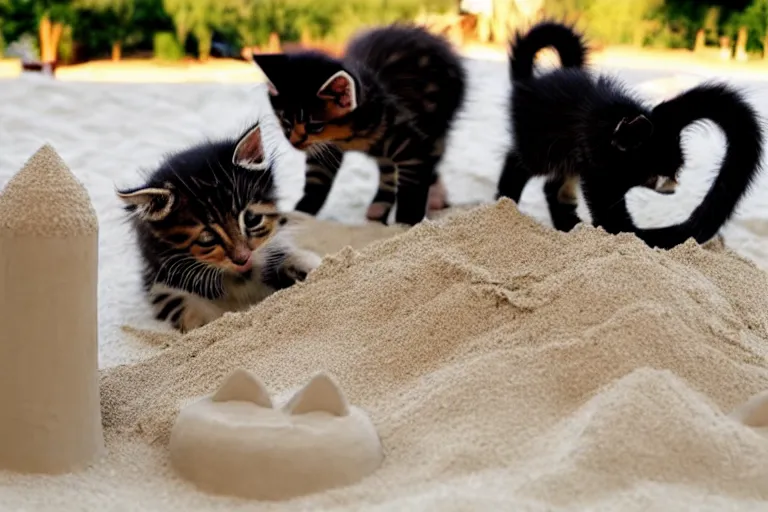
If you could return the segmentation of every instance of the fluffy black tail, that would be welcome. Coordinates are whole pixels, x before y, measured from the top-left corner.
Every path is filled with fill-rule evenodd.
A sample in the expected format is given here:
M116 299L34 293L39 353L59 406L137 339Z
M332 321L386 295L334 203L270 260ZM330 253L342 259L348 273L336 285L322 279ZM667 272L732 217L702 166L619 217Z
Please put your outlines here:
M510 41L509 47L510 59L510 77L512 81L525 80L533 76L534 60L537 53L544 48L553 47L557 52L560 58L562 67L580 67L584 65L588 49L582 37L567 25L551 21L544 21L533 26L526 34L516 33L514 40Z
M735 91L725 85L715 84L701 85L659 105L652 112L653 123L658 126L666 126L681 131L690 124L698 120L708 119L719 125L726 137L726 153L718 174L701 203L682 224L661 228L639 230L635 233L651 247L671 248L693 237L698 243L703 243L715 236L724 223L730 219L742 197L746 194L760 171L763 151L763 131L758 115L752 106Z

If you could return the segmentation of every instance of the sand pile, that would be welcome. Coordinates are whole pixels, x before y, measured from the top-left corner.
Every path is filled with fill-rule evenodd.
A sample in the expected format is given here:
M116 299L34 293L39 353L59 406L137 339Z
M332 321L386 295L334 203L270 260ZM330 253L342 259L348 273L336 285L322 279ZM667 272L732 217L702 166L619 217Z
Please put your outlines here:
M709 251L688 243L669 252L652 251L631 235L613 237L586 226L569 235L550 230L519 214L511 202L504 200L437 223L426 223L392 239L375 242L361 251L344 250L329 258L305 283L276 294L248 313L227 316L183 338L169 337L169 349L145 362L102 372L103 415L111 456L89 473L55 481L29 481L0 492L3 504L109 505L110 510L533 510L688 510L765 509L768 498L768 437L727 417L732 408L768 387L768 277L751 264L723 250ZM380 470L358 484L274 506L202 495L169 470L167 445L170 429L179 407L216 388L224 376L239 366L252 371L279 397L286 398L318 370L333 373L351 402L368 410L382 438L386 457Z

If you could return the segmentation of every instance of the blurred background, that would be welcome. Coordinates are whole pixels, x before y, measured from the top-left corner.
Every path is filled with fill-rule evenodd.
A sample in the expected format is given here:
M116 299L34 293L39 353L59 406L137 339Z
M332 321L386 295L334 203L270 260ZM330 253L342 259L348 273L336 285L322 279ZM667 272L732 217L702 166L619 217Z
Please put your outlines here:
M768 0L390 0L0 0L0 57L17 61L29 70L67 66L95 60L152 59L161 63L205 62L212 58L242 57L253 51L276 51L299 47L314 47L340 53L347 38L362 27L399 20L425 21L435 31L445 34L459 46L502 47L510 31L545 15L574 23L586 33L595 49L614 47L661 50L684 50L713 58L743 62L765 58L768 45Z

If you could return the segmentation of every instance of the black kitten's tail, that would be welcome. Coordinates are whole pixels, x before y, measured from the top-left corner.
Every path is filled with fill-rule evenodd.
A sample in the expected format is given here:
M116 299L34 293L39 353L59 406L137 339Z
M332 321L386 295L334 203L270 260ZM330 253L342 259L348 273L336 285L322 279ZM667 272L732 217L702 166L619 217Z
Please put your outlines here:
M747 192L761 170L761 162L763 151L763 130L755 109L734 90L725 85L705 83L655 107L652 113L653 125L681 131L690 124L698 120L708 119L719 125L726 138L726 152L718 174L701 203L682 224L661 228L638 230L637 235L652 247L671 248L693 237L698 243L703 243L715 236L723 224L729 220L741 199Z
M580 67L584 65L588 49L582 37L567 25L551 21L543 21L533 26L526 34L516 33L514 40L510 41L509 47L510 59L510 76L512 81L525 80L533 76L534 60L537 53L544 48L553 47L557 52L560 58L562 67Z

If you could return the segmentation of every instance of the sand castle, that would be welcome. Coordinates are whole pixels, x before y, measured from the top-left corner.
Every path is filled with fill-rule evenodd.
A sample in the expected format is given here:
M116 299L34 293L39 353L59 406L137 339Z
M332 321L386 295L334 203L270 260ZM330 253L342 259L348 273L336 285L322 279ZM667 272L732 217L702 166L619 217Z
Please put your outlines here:
M101 454L104 448L98 382L97 289L98 259L98 222L87 193L50 145L44 145L8 183L0 199L0 357L0 468L23 472L61 473L84 467Z
M383 452L377 432L365 411L349 405L334 379L323 373L317 374L279 409L275 408L265 386L249 372L238 368L226 378L218 391L181 410L172 430L169 445L172 463L180 474L210 492L263 500L282 500L355 483L376 470L383 460Z

